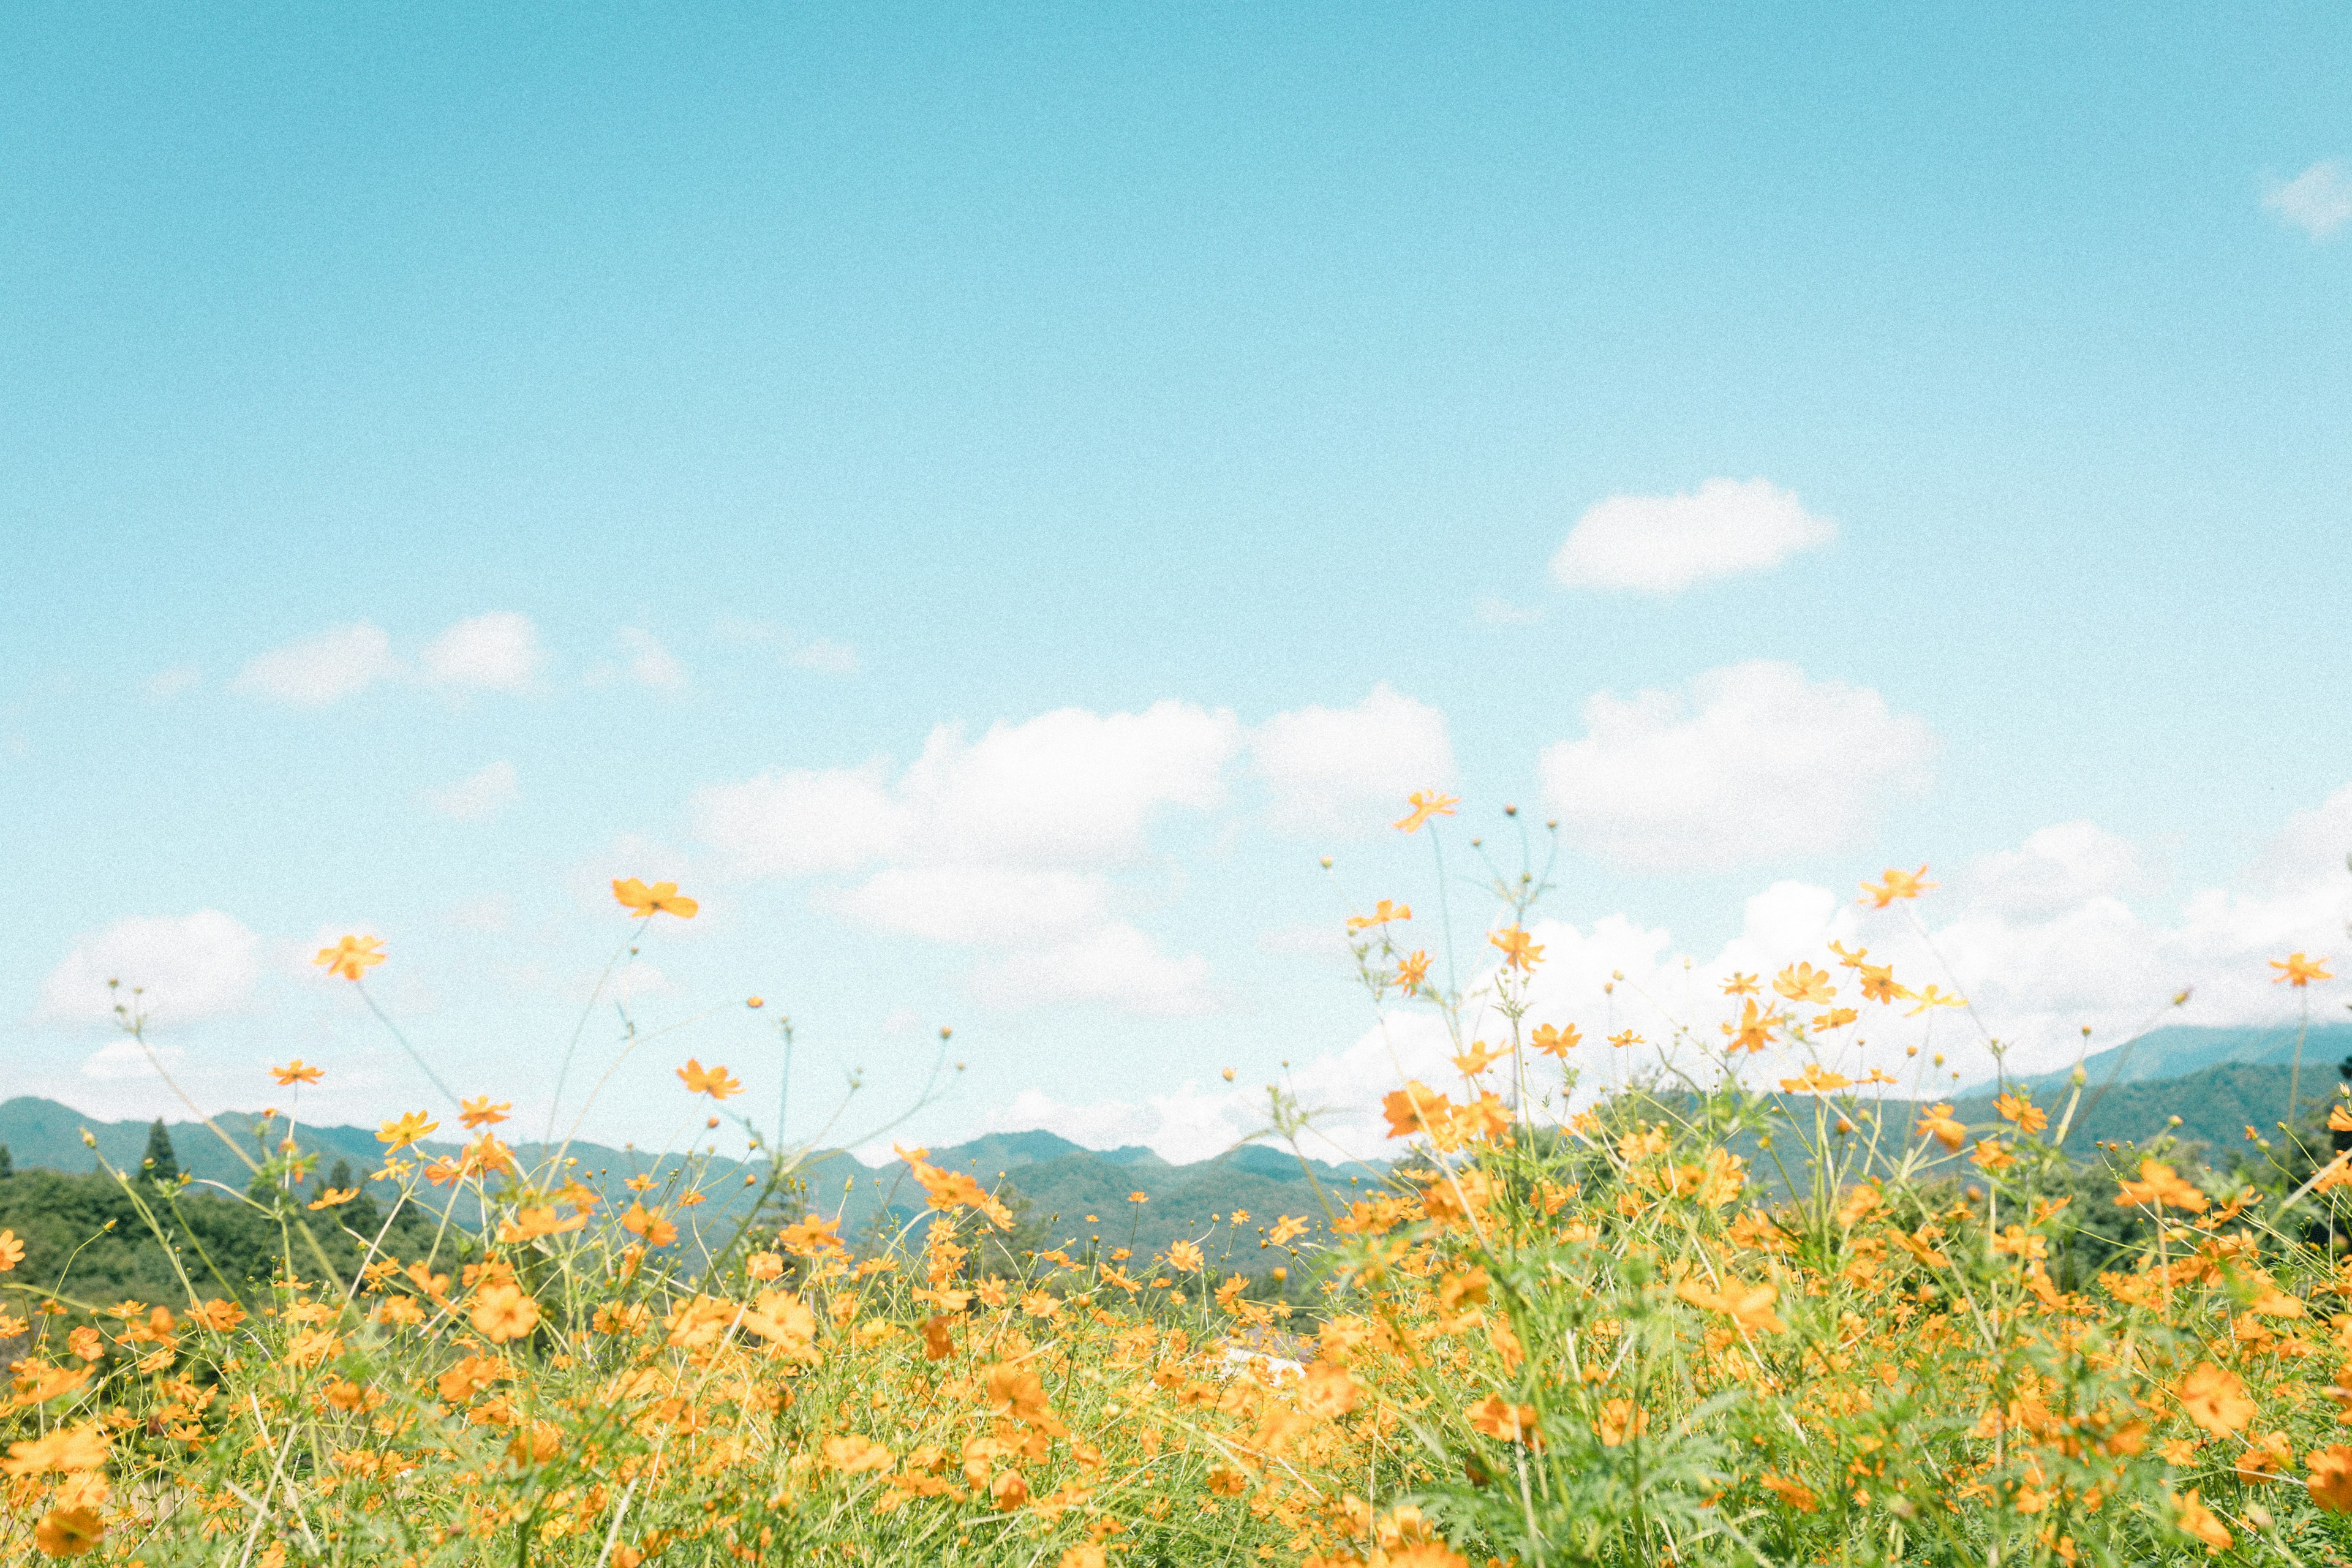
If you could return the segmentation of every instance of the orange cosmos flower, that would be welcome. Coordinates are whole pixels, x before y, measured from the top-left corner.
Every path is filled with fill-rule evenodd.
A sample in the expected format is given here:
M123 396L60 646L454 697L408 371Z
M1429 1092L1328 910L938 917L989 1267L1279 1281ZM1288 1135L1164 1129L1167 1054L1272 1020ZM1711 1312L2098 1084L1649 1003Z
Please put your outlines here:
M1839 942L1832 940L1828 944L1831 951L1837 954L1842 966L1859 969L1867 955L1868 949L1863 948L1849 951Z
M1801 1512L1811 1513L1819 1509L1819 1500L1811 1489L1792 1479L1768 1473L1759 1478L1759 1485L1775 1494L1787 1505Z
M838 1234L837 1223L813 1213L800 1221L786 1226L779 1233L778 1245L796 1255L813 1257L828 1252L846 1255L846 1249Z
M1646 1431L1650 1420L1649 1414L1630 1399L1620 1397L1603 1402L1595 1428L1604 1447L1618 1447Z
M691 898L679 896L675 881L663 881L649 886L640 879L614 879L613 890L617 901L629 908L635 918L649 918L656 912L669 912L682 919L692 919L698 911L698 901Z
M2206 1210L2209 1199L2194 1186L2179 1177L2173 1167L2149 1158L2141 1163L2138 1181L2123 1180L2116 1202L2118 1206L2147 1205L2173 1207L2194 1213Z
M322 1191L319 1198L307 1205L308 1211L318 1212L347 1204L359 1197L361 1189L354 1187L346 1189L329 1188Z
M2031 1135L2042 1130L2049 1123L2046 1113L2032 1104L2030 1099L2019 1093L2004 1092L1996 1101L1996 1110L2001 1118L2015 1124L2022 1134Z
M1348 919L1347 925L1349 933L1355 933L1399 921L1406 921L1412 919L1412 911L1409 905L1401 905L1383 898L1378 901L1374 912L1369 916L1352 916Z
M1537 963L1540 962L1544 951L1542 946L1532 943L1529 934L1514 924L1490 935L1490 943L1504 953L1506 965L1529 973Z
M643 1237L648 1245L656 1247L667 1247L676 1241L677 1234L675 1225L666 1219L656 1211L649 1211L640 1204L635 1204L621 1216L620 1223L624 1229Z
M1507 1053L1490 1051L1484 1042L1474 1042L1468 1050L1449 1059L1456 1069L1466 1077L1475 1076L1485 1071L1491 1064Z
M388 1145L387 1152L394 1152L418 1142L438 1128L437 1121L428 1121L423 1111L412 1111L397 1119L384 1121L381 1126L377 1136L379 1141Z
M2212 1512L2200 1502L2200 1489L2193 1489L2177 1500L2178 1512L2175 1522L2181 1531L2203 1542L2215 1552L2226 1550L2233 1543L2233 1537Z
M1608 1037L1608 1044L1616 1048L1627 1048L1645 1043L1643 1037L1631 1028Z
M2218 1436L2225 1436L2246 1426L2256 1414L2257 1406L2245 1394L2243 1383L2238 1376L2208 1362L2200 1362L2184 1379L2179 1391L2181 1411L2200 1426Z
M1913 993L1892 979L1892 965L1857 964L1864 997L1868 1000L1884 1003L1910 998Z
M1948 1102L1932 1106L1922 1113L1916 1130L1917 1135L1924 1137L1933 1136L1949 1151L1957 1152L1966 1139L1966 1126L1951 1115L1954 1106Z
M1811 1021L1811 1028L1816 1032L1825 1032L1840 1028L1857 1021L1860 1014L1853 1008L1838 1007L1815 1015Z
M323 1069L306 1065L301 1058L296 1058L289 1064L280 1067L273 1066L268 1070L275 1080L280 1087L315 1083L323 1077Z
M2290 954L2284 961L2269 961L2272 967L2282 972L2273 977L2273 984L2287 984L2298 988L2305 987L2312 980L2326 980L2335 978L2325 966L2326 959L2309 960L2305 953L2298 952Z
M2309 1475L2306 1484L2310 1496L2324 1510L2330 1512L2352 1511L2352 1448L2339 1444L2314 1451L2305 1458Z
M98 1549L106 1529L98 1512L88 1507L55 1508L42 1517L35 1529L35 1544L46 1555L61 1558L85 1555Z
M1413 792L1408 798L1412 812L1393 825L1396 829L1409 834L1416 831L1434 816L1455 815L1454 808L1459 802L1459 797L1443 795L1433 791Z
M512 1282L499 1281L485 1286L477 1296L470 1320L475 1329L494 1343L502 1343L529 1335L539 1323L541 1311L535 1301Z
M0 1460L0 1473L20 1478L50 1473L73 1473L100 1468L106 1462L109 1441L103 1430L94 1423L76 1427L60 1427L38 1438L12 1444L6 1460Z
M1539 1026L1534 1032L1531 1041L1539 1051L1564 1060L1568 1051L1580 1043L1580 1032L1572 1024L1559 1028L1549 1025Z
M1409 991L1419 988L1425 980L1430 962L1425 951L1417 950L1400 962L1395 982L1400 988Z
M1388 1137L1406 1137L1450 1125L1453 1107L1448 1097L1416 1080L1409 1080L1404 1089L1385 1095L1381 1107L1389 1123Z
M511 1101L491 1105L486 1094L463 1102L461 1108L461 1121L465 1128L471 1130L498 1123L509 1119L511 1109Z
M1735 972L1729 979L1722 983L1721 990L1724 994L1745 996L1758 994L1758 979L1757 975Z
M0 1228L0 1273L11 1272L26 1255L25 1246L11 1229Z
M1814 1004L1827 1004L1834 999L1836 993L1828 974L1802 962L1787 967L1775 978L1774 990L1778 994L1793 1001Z
M1751 1054L1761 1052L1771 1043L1775 1029L1782 1020L1778 1014L1762 1012L1752 998L1743 1003L1743 1011L1736 1025L1727 1022L1719 1026L1731 1040L1730 1049L1746 1051Z
M346 934L334 947L320 949L313 961L315 965L326 967L330 972L357 983L365 970L384 961L383 943L373 935L354 936Z
M821 1448L824 1463L829 1468L849 1475L889 1469L896 1460L892 1450L860 1435L852 1434L825 1437Z
M1538 1433L1538 1413L1533 1405L1513 1404L1499 1394L1490 1394L1486 1399L1469 1407L1465 1413L1474 1430L1494 1439L1515 1443L1528 1443Z
M1885 909L1895 900L1914 900L1923 892L1939 885L1923 880L1928 868L1924 863L1915 874L1890 868L1884 873L1882 884L1874 885L1865 882L1861 885L1875 908Z
M1906 1016L1916 1016L1937 1007L1958 1007L1965 1005L1965 998L1957 994L1943 993L1931 983L1913 997L1917 1005L1906 1011Z
M1823 1071L1817 1064L1808 1064L1801 1077L1780 1079L1783 1091L1801 1093L1822 1093L1851 1087L1852 1080L1838 1073Z
M1167 1258L1171 1268L1182 1272L1196 1272L1204 1266L1204 1258L1201 1248L1192 1241L1183 1240L1172 1244L1168 1250Z
M722 1064L705 1070L696 1058L690 1058L686 1067L677 1070L677 1074L691 1092L709 1094L714 1100L722 1101L743 1089L741 1083L729 1076L728 1070Z

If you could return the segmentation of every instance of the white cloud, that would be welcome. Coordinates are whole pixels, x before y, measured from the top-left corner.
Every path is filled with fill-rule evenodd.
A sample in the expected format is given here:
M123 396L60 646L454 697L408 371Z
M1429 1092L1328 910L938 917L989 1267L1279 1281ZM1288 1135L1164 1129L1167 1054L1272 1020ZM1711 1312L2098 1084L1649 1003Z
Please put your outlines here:
M1021 723L992 724L978 742L967 742L960 724L936 728L898 787L917 813L928 857L944 861L1043 866L1097 866L1132 861L1142 853L1146 824L1163 807L1206 809L1224 801L1223 768L1242 744L1242 728L1232 714L1166 700L1139 713L1098 714L1076 708L1055 710Z
M201 672L194 665L179 665L158 671L142 683L142 690L152 701L167 701L194 688L201 682Z
M436 810L457 820L484 819L520 799L517 770L510 762L500 760L489 763L477 773L444 787L426 792L426 800Z
M773 770L740 783L709 786L695 793L691 804L696 833L703 841L730 855L738 874L747 876L795 876L854 870L899 851L911 835L913 812L887 788L887 765L878 761L857 769Z
M614 634L625 662L624 667L629 679L641 686L668 693L683 692L688 685L688 668L653 634L643 628L625 626Z
M2104 894L2133 894L2150 890L2158 880L2139 847L2087 821L2073 821L2036 830L2019 848L1984 856L1970 867L1967 879L1970 897L1983 904L2018 911L2053 910Z
M1109 917L1109 884L1105 878L1064 870L1031 870L989 866L888 867L833 901L838 909L866 925L944 943L1013 946L1052 941L1101 924Z
M847 677L859 673L860 664L856 649L849 644L830 638L815 637L804 642L788 655L789 661L796 668L810 671Z
M2273 184L2263 198L2263 205L2287 223L2305 231L2314 241L2326 238L2352 219L2352 172L2336 159L2316 162L2292 180Z
M238 691L302 707L323 707L356 694L395 670L387 633L369 621L361 621L335 626L255 657L244 666L232 685Z
M974 996L990 1005L1013 1010L1068 1003L1097 1003L1131 1012L1166 1016L1198 1014L1213 1010L1218 1002L1209 990L1209 963L1199 955L1177 957L1162 952L1148 936L1127 922L1114 919L1064 944L1015 950L978 966L969 979Z
M126 1037L110 1042L85 1059L80 1069L84 1076L105 1082L156 1077L158 1061L167 1069L176 1069L184 1059L184 1050L177 1046L151 1043L143 1047L140 1042Z
M1644 868L1732 867L1824 852L1853 842L1870 831L1888 797L1923 788L1935 741L1923 720L1894 712L1877 691L1833 681L1812 682L1788 662L1757 660L1711 670L1692 680L1688 694L1649 689L1628 700L1602 691L1586 701L1584 738L1546 747L1538 763L1545 796L1572 839L1621 865Z
M1761 479L1742 482L1718 478L1706 480L1696 492L1666 496L1612 495L1585 510L1550 562L1552 574L1566 585L1662 595L1672 594L1702 580L1769 570L1798 552L1824 546L1837 535L1834 522L1805 512L1795 495Z
M184 917L128 917L78 942L45 980L38 1014L47 1021L69 1024L111 1024L117 1001L142 1009L161 1026L172 1026L236 1012L247 1004L259 973L257 938L233 917L215 910L203 910ZM109 980L119 980L120 990L110 990Z
M1311 706L1276 715L1257 727L1251 741L1257 769L1273 789L1272 816L1276 823L1295 832L1325 834L1361 831L1376 820L1372 805L1399 806L1408 794L1418 789L1448 787L1454 780L1454 762L1443 713L1381 682L1357 705L1343 710Z
M464 689L527 692L535 689L547 658L533 624L527 616L516 612L491 612L454 623L428 643L422 657L425 675L437 685Z

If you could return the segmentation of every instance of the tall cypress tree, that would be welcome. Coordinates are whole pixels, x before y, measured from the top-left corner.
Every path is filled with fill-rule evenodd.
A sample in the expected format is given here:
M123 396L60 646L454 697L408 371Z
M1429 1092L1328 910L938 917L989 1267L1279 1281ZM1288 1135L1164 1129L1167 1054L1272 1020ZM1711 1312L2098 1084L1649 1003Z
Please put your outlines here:
M164 1123L159 1117L151 1126L142 1169L152 1179L167 1182L176 1182L180 1174L174 1149Z

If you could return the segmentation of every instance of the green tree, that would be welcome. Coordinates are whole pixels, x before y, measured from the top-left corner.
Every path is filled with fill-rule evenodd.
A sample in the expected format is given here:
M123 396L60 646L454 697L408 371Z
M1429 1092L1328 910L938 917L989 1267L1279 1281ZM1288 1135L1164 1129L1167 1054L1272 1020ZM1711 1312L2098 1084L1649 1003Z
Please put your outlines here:
M154 1180L163 1182L177 1182L180 1173L175 1152L164 1122L159 1118L152 1124L142 1162L142 1171Z
M8 1148L5 1144L0 1144L0 1178L5 1178L14 1175L13 1160Z

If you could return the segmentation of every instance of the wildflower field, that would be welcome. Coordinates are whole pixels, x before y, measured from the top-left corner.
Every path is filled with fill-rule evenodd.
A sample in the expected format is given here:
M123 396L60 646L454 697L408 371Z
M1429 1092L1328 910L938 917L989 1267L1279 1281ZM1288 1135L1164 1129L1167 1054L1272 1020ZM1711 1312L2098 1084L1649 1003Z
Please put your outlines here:
M1494 868L1484 976L1458 994L1435 984L1403 889L1347 920L1361 976L1381 1009L1432 1008L1454 1033L1455 1082L1401 1082L1383 1102L1397 1162L1378 1189L1322 1193L1319 1214L1247 1215L1146 1256L1079 1240L1016 1248L1000 1193L903 1149L924 1215L891 1236L847 1236L750 1122L751 1174L695 1157L611 1200L559 1149L532 1163L499 1137L514 1086L454 1084L447 1108L390 1108L381 1169L307 1197L299 1145L258 1162L247 1202L276 1226L275 1278L226 1279L199 1247L174 1249L171 1300L89 1301L62 1275L32 1279L18 1237L0 1230L0 1339L16 1346L0 1437L0 1560L150 1563L855 1563L1166 1564L2345 1563L2352 1559L2352 1106L2289 1112L2260 1161L2221 1171L2165 1141L2062 1154L2084 1084L2042 1104L2014 1089L1983 1126L1914 1093L1928 1064L1901 1029L1963 998L1847 948L1726 984L1721 1012L1656 1043L1530 1019L1526 989L1545 958L1528 929L1547 863ZM1577 1092L1580 1059L1650 1047L1657 1070L1600 1097ZM693 900L633 879L614 884L632 922L693 918ZM162 1237L188 1185L126 1170L117 1179ZM727 1066L682 1061L678 1087L725 1117L740 1086ZM357 934L320 953L320 968L362 991L383 944ZM1311 1112L1272 1086L1266 1136L1296 1147ZM2299 997L2334 979L2324 961L2295 952L2273 966ZM1924 868L1864 886L1880 909L1928 894ZM1436 836L1457 802L1423 795L1398 828ZM436 1156L421 1146L452 1119L472 1141ZM296 1090L319 1070L293 1062L276 1076Z

